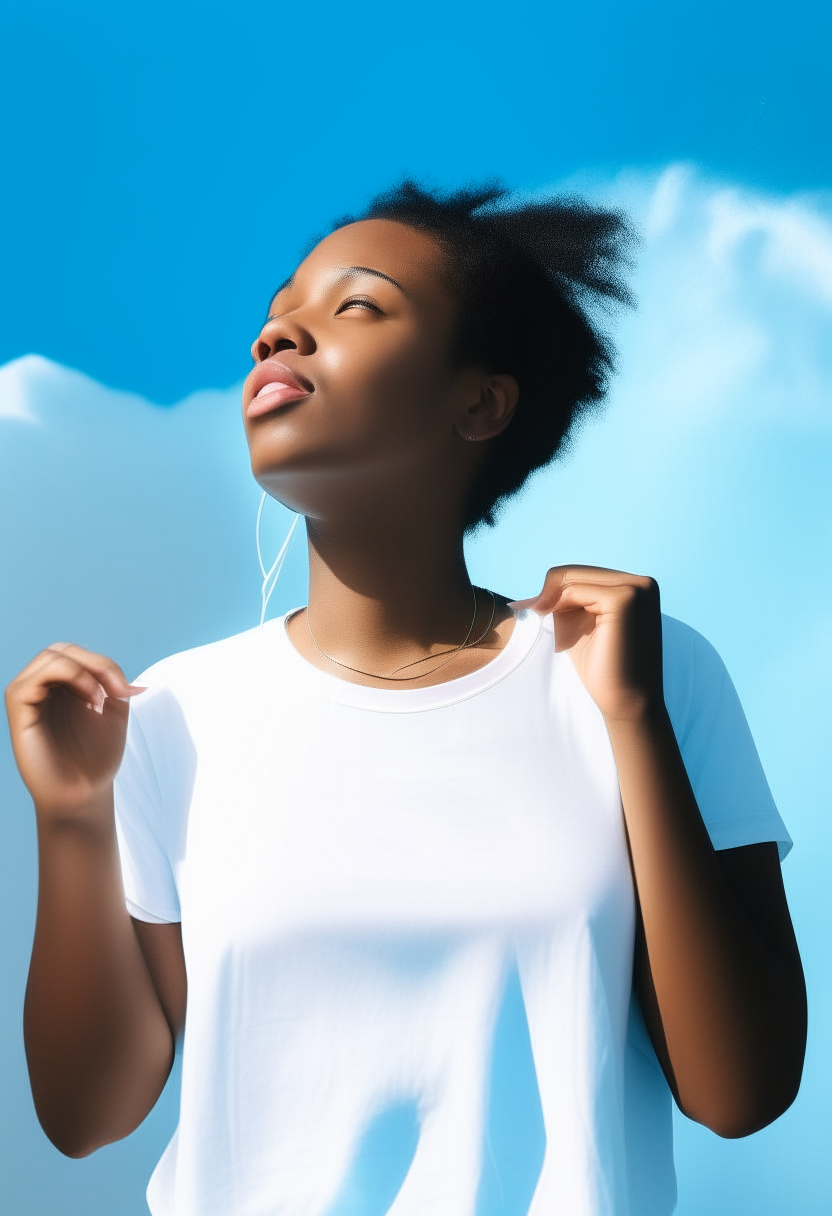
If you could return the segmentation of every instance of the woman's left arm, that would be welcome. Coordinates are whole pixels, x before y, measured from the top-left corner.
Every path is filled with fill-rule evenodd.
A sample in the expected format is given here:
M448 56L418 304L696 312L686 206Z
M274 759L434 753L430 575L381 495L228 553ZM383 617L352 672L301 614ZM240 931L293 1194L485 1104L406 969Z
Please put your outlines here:
M617 767L639 910L635 980L648 1030L676 1100L684 1113L726 1138L747 1135L770 1123L787 1109L799 1090L806 1036L806 995L802 969L785 899L775 845L755 845L716 853L700 815L663 698L660 595L653 579L593 567L571 566L550 569L540 596L517 605L554 615L557 650L567 651L584 685L604 715Z

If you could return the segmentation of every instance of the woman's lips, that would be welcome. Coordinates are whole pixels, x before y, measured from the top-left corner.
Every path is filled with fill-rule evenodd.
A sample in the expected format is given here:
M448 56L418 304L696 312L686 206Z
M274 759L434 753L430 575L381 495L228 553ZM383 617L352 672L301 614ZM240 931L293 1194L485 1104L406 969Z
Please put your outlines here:
M309 395L308 391L295 384L273 379L263 386L249 404L246 413L250 419L270 412L289 402Z

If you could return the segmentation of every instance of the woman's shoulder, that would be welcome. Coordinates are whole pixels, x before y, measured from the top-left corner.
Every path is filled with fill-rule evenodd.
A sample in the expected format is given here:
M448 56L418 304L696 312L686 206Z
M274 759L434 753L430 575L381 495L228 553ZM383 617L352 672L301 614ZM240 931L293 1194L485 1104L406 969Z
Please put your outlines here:
M719 694L724 683L730 680L724 662L715 648L702 634L681 620L662 613L662 640L665 699L671 712L683 716L695 710L697 704Z
M272 620L265 624L218 640L171 654L150 665L133 681L147 689L146 693L135 699L135 705L150 701L163 690L173 692L198 691L216 688L218 684L244 679L259 668L267 651L275 656L280 649L275 644L275 634L282 621Z
M704 822L717 850L770 841L778 842L781 860L791 847L791 839L776 808L737 692L723 661L714 646L696 630L674 618L662 616L665 702Z
M721 663L717 650L708 639L687 623L662 612L662 637L665 651L673 661L692 662L697 655Z

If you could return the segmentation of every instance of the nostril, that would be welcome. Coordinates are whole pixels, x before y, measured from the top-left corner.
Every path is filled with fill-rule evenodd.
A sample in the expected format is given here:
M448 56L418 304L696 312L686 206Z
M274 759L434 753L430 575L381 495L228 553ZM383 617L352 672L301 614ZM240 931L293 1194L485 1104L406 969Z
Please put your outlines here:
M261 338L254 343L252 349L252 355L256 363L264 362L267 358L289 349L293 350L297 349L297 344L288 338L277 339L273 343Z

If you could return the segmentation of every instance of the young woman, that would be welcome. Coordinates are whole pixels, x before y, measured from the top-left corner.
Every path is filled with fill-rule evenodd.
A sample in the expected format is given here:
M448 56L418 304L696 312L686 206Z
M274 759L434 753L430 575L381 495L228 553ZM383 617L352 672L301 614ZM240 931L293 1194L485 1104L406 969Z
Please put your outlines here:
M508 208L497 189L433 195L410 184L378 199L360 220L345 220L314 248L273 298L242 398L254 477L267 492L306 517L310 563L309 605L242 635L163 660L131 686L113 661L64 642L47 647L8 688L16 760L36 804L40 857L39 908L24 1018L33 1096L43 1128L62 1152L79 1157L132 1132L158 1099L184 1027L181 1123L148 1188L153 1216L382 1216L370 1203L344 1199L367 1132L383 1114L408 1101L416 1112L419 1138L397 1191L383 1207L394 1216L474 1216L481 1198L495 1025L512 977L519 977L546 1146L527 1198L510 1216L659 1216L674 1207L669 1093L687 1115L726 1137L744 1136L779 1117L798 1092L805 1038L805 989L777 859L790 841L773 804L734 691L714 650L687 626L660 616L658 587L649 577L577 565L550 569L539 597L519 605L469 582L461 540L560 450L581 412L602 397L612 356L588 310L593 298L625 299L619 273L629 231L619 215L567 199Z

